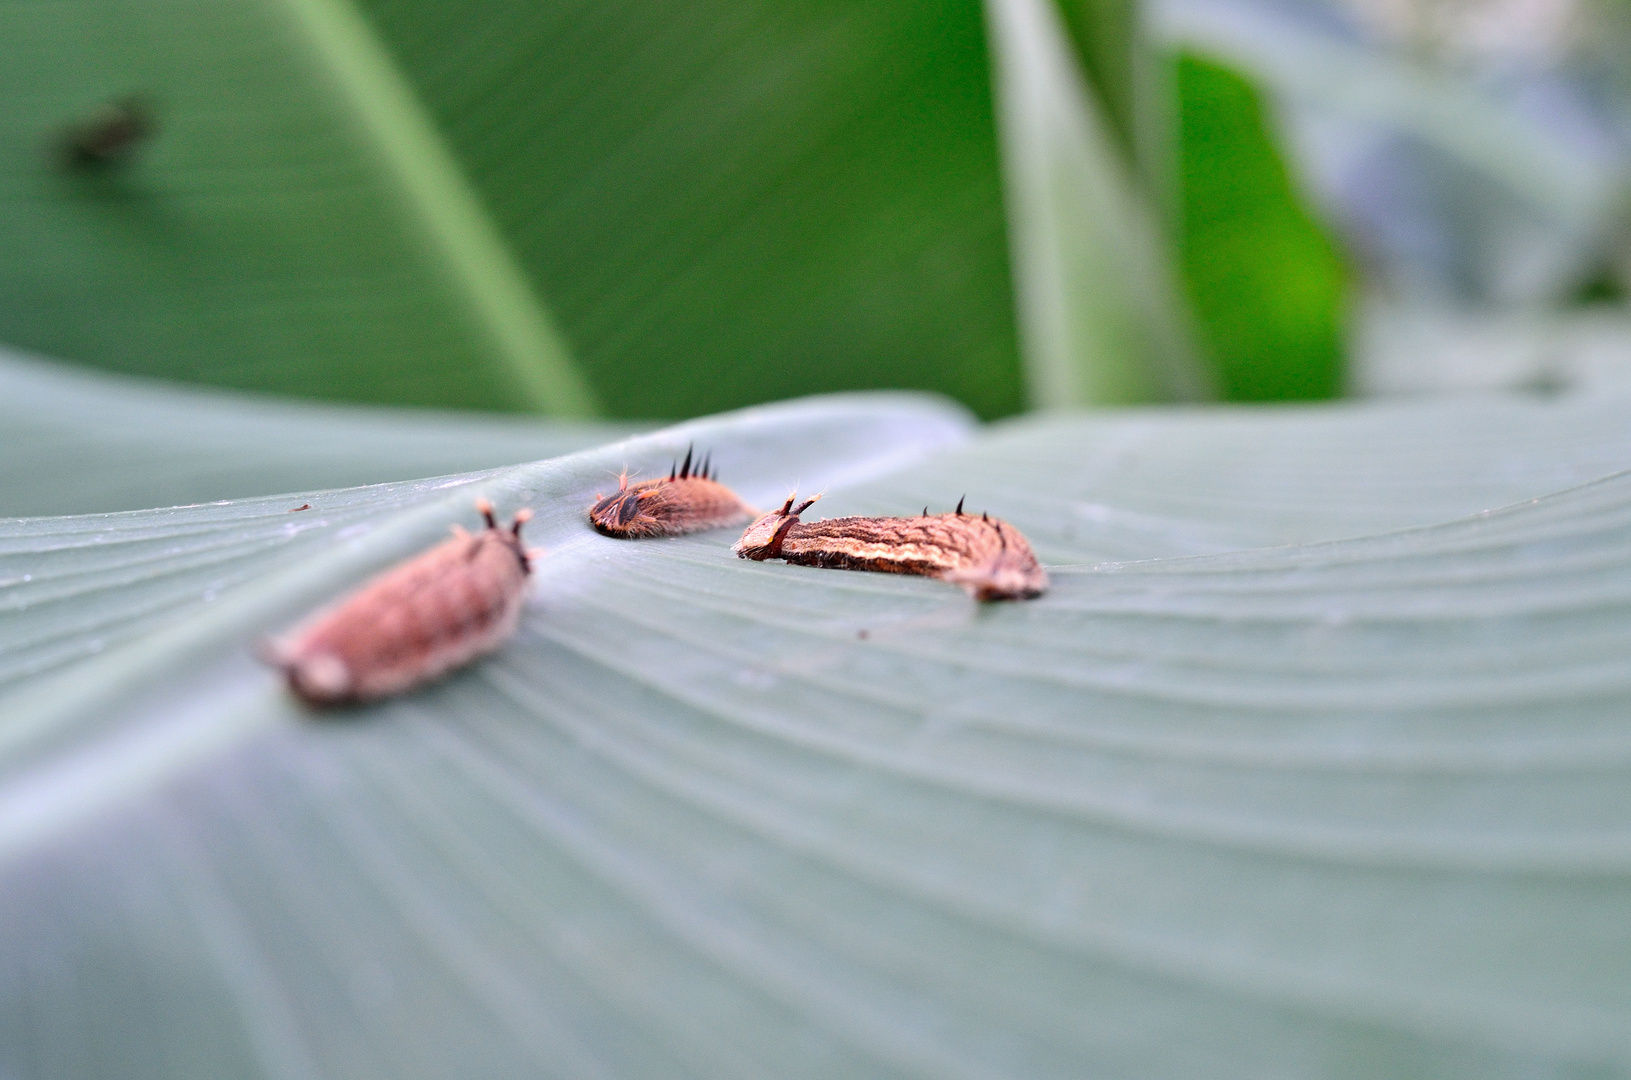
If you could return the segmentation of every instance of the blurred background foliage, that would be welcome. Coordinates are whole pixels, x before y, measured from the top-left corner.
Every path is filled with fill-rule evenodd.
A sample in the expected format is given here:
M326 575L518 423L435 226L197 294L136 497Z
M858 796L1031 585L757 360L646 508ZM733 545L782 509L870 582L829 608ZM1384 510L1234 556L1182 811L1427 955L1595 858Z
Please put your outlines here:
M1277 151L1261 99L1248 80L1226 66L1186 52L1176 63L1182 142L1182 258L1189 295L1204 328L1225 397L1231 400L1285 400L1335 397L1341 392L1342 327L1348 275L1337 245L1307 212Z
M902 386L948 393L988 419L1027 409L1165 398L1283 400L1501 385L1555 387L1606 377L1621 366L1628 130L1624 5L1606 0L1062 0L775 2L768 0L483 0L81 0L0 6L0 84L12 105L0 124L0 343L118 371L329 400L665 419L813 392ZM68 164L63 145L133 94L153 132L104 164Z

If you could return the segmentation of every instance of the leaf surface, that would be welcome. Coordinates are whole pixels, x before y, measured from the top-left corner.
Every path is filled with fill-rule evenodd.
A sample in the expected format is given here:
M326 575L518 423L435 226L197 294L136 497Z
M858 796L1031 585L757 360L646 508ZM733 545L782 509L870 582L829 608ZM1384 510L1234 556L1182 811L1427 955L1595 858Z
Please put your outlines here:
M511 418L483 414L329 405L130 378L54 364L0 350L0 517L118 511L408 479L480 469L556 455L612 441L639 430L636 424Z
M1631 450L1622 397L1088 415L1019 421L971 435L959 413L901 397L809 401L716 418L570 456L471 476L310 495L315 515L288 515L283 499L1 524L0 749L1 1065L20 1076L952 1076L1515 1076L1631 1069L1628 922L1631 662ZM528 537L548 549L521 633L497 655L421 693L341 717L304 716L247 653L248 642L442 534L478 494L540 509ZM1019 525L1050 565L1054 588L1039 601L978 607L941 582L735 560L729 531L643 544L600 538L582 522L588 500L626 461L651 471L692 442L715 449L725 479L758 503L825 486L824 514L945 509L960 496Z

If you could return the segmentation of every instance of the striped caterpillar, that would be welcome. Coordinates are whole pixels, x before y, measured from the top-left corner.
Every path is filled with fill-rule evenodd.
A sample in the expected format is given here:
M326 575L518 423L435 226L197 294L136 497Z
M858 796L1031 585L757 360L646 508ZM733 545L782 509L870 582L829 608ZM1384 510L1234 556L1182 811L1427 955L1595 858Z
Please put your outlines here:
M454 537L383 573L284 638L265 642L261 657L281 670L291 691L309 705L320 707L364 702L398 694L436 678L496 648L514 632L520 617L534 554L523 549L519 532L532 513L522 509L507 529L499 528L490 503L483 499L475 503L487 526L473 535L454 525Z
M598 494L588 514L592 526L604 535L628 540L680 535L735 524L752 516L756 512L725 486L718 483L710 469L711 455L693 468L693 448L689 448L683 464L673 467L669 476L630 485L626 472L621 476L618 493L604 497Z
M979 600L1023 599L1042 595L1049 579L1022 534L1002 520L964 513L962 499L953 513L912 517L843 517L804 524L799 518L817 499L809 499L795 507L791 496L780 510L767 514L750 525L733 549L739 557L759 561L776 558L803 565L928 576L958 584Z

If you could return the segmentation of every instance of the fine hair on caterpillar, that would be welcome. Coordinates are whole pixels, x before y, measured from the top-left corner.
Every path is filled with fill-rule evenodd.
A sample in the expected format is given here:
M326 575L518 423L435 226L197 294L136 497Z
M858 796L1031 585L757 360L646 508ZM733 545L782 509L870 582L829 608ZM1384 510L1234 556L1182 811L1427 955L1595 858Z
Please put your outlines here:
M762 516L750 525L732 550L741 558L759 561L774 559L810 566L927 576L958 584L979 600L1027 599L1042 595L1049 579L1023 535L1010 524L982 513L979 518L964 512L962 499L952 513L911 517L840 517L806 524L799 518L820 496L795 504L796 496L790 496L779 510Z
M696 461L694 445L688 449L683 462L675 461L668 476L631 484L626 469L619 478L619 491L606 497L597 493L588 514L591 525L601 534L622 539L643 539L682 535L740 523L757 513L729 488L719 483L709 455Z
M398 694L437 678L501 645L518 626L534 559L543 552L522 547L521 528L531 518L531 510L519 509L508 528L499 524L487 499L475 503L486 527L472 534L456 524L450 539L382 573L285 636L263 643L261 657L282 671L290 691L309 705L319 707L361 703Z

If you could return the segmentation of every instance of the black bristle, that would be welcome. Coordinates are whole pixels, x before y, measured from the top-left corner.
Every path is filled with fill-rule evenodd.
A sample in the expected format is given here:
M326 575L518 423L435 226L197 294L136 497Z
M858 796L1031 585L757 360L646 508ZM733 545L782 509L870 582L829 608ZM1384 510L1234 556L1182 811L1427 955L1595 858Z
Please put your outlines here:
M966 495L961 497L955 511L958 516L962 516L963 512L964 502L966 498Z
M685 479L689 477L693 454L694 445L688 448L687 455L680 469L679 476L680 479Z

